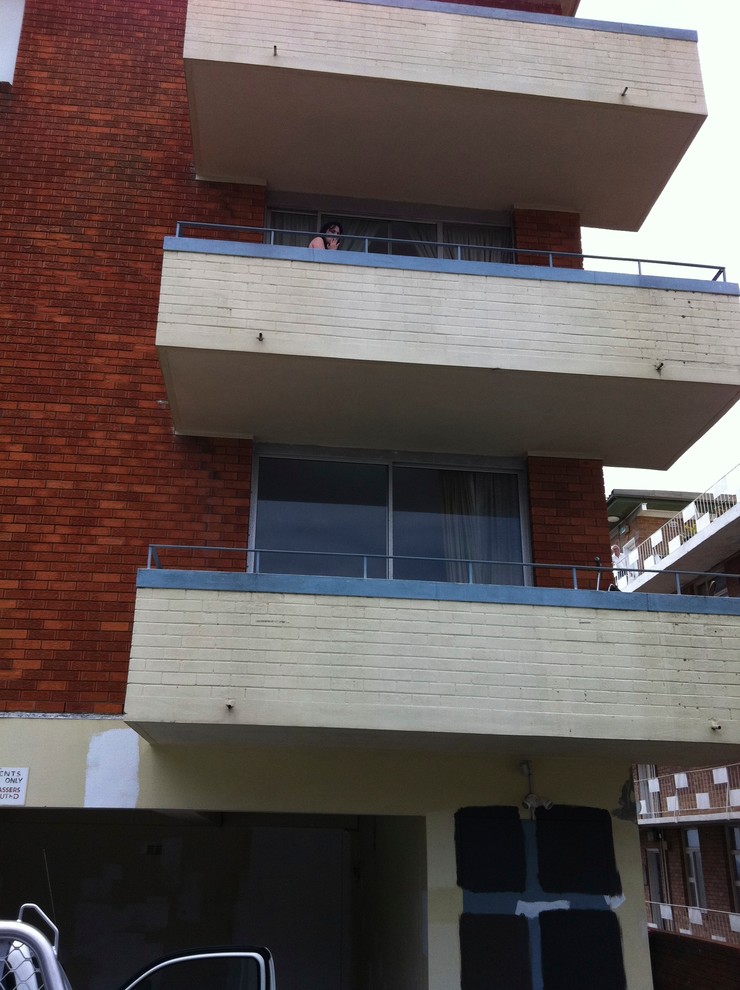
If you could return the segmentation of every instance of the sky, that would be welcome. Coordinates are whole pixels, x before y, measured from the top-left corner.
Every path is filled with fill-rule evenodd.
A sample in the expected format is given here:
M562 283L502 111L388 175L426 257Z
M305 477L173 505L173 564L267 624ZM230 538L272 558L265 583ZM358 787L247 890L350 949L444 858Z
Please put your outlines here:
M723 265L730 281L740 283L740 140L738 136L738 107L740 103L740 4L735 0L581 0L577 15L581 18L691 29L698 32L700 57L709 116L640 231L633 233L583 228L583 250L590 253ZM705 491L740 462L740 402L666 472L606 467L604 472L606 493L616 488Z

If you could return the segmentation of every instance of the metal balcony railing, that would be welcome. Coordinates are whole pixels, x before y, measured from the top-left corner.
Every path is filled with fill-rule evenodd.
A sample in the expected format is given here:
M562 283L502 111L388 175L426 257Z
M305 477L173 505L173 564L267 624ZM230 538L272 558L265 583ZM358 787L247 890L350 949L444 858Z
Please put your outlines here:
M707 535L708 528L737 505L740 498L740 464L633 549L620 557L615 563L618 587L623 590L644 574L663 571L660 561L674 553L684 545ZM725 573L713 573L707 576L727 578Z
M546 266L552 268L567 268L600 271L617 271L629 274L692 278L710 282L727 281L726 269L722 266L683 262L532 249L527 248L439 241L415 240L367 235L341 234L339 247L351 257L352 252L450 260L472 263L485 263ZM273 245L286 245L286 238L298 239L301 246L306 247L315 236L322 236L320 232L279 228L227 225L182 221L176 224L175 238L189 237L184 231L198 231L200 237Z
M740 914L695 907L646 901L648 928L733 945L740 946Z
M531 583L531 577L538 569L564 573L574 589L584 586L584 575L591 575L591 585L601 586L602 580L611 580L611 569L598 566L459 558L369 554L331 551L302 551L267 548L240 548L154 544L149 547L147 569L208 569L262 573L347 577L361 579L391 579L400 577L423 580L439 580L462 584L492 584L520 585ZM417 577L426 568L445 568L448 577Z
M740 763L705 768L690 769L649 777L636 778L636 793L638 808L638 822L671 822L714 819L719 820L740 819Z
M220 571L344 577L360 579L401 579L438 581L455 584L520 586L533 584L537 572L547 572L561 587L567 584L574 590L618 591L615 572L611 566L602 566L601 559L596 556L594 565L422 556L366 554L357 552L305 551L285 549L164 544L150 544L146 569ZM704 572L677 571L675 592L680 594L681 580L688 576L712 577Z

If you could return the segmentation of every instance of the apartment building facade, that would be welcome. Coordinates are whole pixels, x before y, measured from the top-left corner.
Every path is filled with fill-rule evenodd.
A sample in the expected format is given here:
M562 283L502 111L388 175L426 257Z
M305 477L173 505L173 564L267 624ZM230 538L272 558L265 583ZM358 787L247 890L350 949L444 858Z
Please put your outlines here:
M646 904L656 986L673 987L690 980L695 987L715 986L736 978L740 965L740 767L737 762L712 766L638 765L636 775L637 812L641 835ZM740 472L736 466L703 493L659 492L613 492L608 500L612 540L622 539L622 553L617 564L617 582L625 591L676 588L683 594L725 599L739 596L740 531L737 506L740 493Z
M606 593L596 562L611 559L601 464L665 467L740 396L738 287L720 279L585 270L580 251L580 225L637 229L706 116L694 33L577 20L575 1L444 4L431 0L275 0L268 5L220 0L136 0L110 6L85 0L8 0L16 45L3 44L3 220L6 455L0 744L3 846L14 851L0 889L5 914L29 898L52 903L69 937L70 975L102 988L157 953L192 943L267 943L283 986L448 988L650 987L650 973L630 764L726 761L737 748L738 602ZM328 223L340 231L340 250L308 246Z

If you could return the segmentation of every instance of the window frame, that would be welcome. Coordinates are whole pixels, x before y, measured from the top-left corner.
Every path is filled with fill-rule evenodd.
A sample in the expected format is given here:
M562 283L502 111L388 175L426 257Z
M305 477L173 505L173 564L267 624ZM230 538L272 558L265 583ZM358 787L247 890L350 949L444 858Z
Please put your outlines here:
M516 459L429 453L381 451L376 450L309 447L273 444L255 444L253 453L247 558L247 573L256 573L255 561L256 541L257 513L259 502L259 466L262 457L331 461L350 463L382 464L388 468L387 527L387 548L390 565L386 579L393 580L393 468L424 467L448 470L477 471L512 475L516 478L517 488L522 559L523 564L531 563L531 536L529 524L527 471L525 463ZM533 586L532 568L523 567L523 587Z
M307 231L308 234L316 234L325 222L336 221L345 224L351 220L385 223L389 224L387 251L380 253L392 256L404 256L391 251L393 243L401 243L405 239L392 237L392 223L404 223L422 225L435 228L435 236L432 242L437 244L435 258L444 260L446 256L445 249L442 245L448 243L445 234L446 225L477 227L485 230L494 228L508 232L508 243L504 245L481 245L482 250L501 251L505 255L503 263L515 263L515 241L512 221L505 222L475 218L448 216L424 216L424 209L418 208L420 213L413 213L413 206L408 213L399 210L386 212L381 209L364 208L359 204L354 210L349 206L339 204L332 209L322 205L311 208L283 206L275 203L267 209L267 226L271 229L275 227L273 220L275 214L293 214L316 218L315 230Z
M686 888L686 898L689 907L706 910L707 906L706 886L704 881L703 862L701 847L701 830L697 827L682 828L682 847ZM694 831L698 837L696 846L689 846L689 835Z
M730 880L732 897L735 911L740 913L740 825L729 824L726 828L727 849L728 857L728 873ZM736 842L733 838L733 833L737 833Z

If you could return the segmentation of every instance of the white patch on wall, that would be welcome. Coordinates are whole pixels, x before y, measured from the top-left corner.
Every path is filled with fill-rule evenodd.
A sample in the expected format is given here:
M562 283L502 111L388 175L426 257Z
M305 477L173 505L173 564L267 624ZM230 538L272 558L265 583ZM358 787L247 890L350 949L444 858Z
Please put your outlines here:
M687 774L682 772L674 775L675 785L676 789L683 788L688 788L688 783Z
M712 770L713 781L715 785L728 784L728 772L726 767L717 767Z
M536 918L541 913L545 911L558 910L568 910L571 903L567 900L557 900L555 901L543 901L534 902L518 901L515 912L516 915L522 915L528 918Z
M689 921L691 925L703 925L703 919L701 910L697 908L690 907L688 910Z
M678 797L675 795L669 795L667 798L667 810L675 812L678 810Z
M702 810L708 810L710 807L710 800L708 792L700 792L696 794L696 805L697 809Z
M97 734L91 739L87 756L84 807L97 808L136 808L139 790L139 737L131 728L108 730Z
M729 804L732 806L740 806L740 788L736 789L730 789L729 796Z
M659 793L660 789L660 784L658 778L648 778L648 785L649 793Z
M660 914L661 919L667 921L673 921L673 915L672 908L670 905L661 903L659 906Z
M613 911L621 906L626 900L625 894L619 894L617 895L604 895L605 901Z

